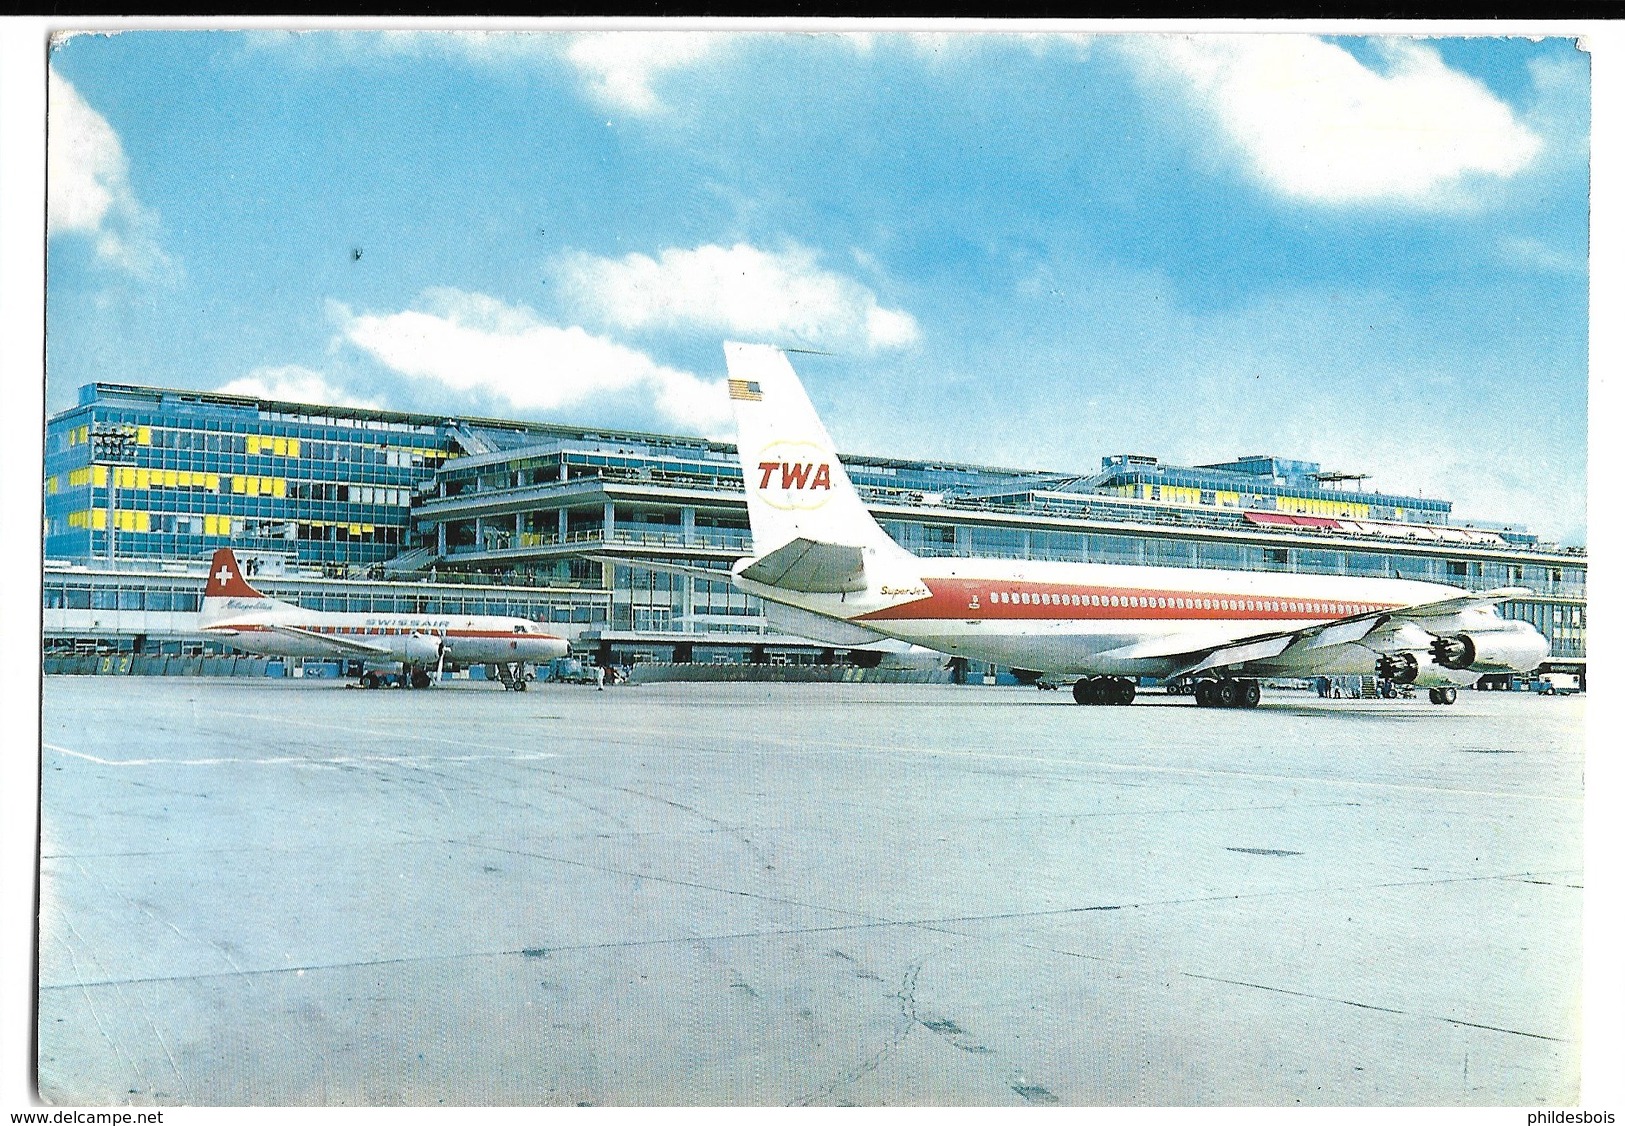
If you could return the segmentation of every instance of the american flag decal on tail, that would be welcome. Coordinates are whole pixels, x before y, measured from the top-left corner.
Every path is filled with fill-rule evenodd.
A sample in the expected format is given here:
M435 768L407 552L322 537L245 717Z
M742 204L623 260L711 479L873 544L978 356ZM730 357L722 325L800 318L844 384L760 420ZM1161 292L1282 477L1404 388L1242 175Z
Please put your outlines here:
M759 382L729 378L728 383L728 391L730 399L752 401L762 401L762 395Z

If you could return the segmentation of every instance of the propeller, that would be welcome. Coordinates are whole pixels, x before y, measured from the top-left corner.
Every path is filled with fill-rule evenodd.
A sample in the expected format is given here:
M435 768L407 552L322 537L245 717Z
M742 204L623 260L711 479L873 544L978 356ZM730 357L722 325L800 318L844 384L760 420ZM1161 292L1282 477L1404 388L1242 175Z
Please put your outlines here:
M444 667L446 652L446 637L444 631L440 638L438 649L438 657L435 681L437 685L443 683Z

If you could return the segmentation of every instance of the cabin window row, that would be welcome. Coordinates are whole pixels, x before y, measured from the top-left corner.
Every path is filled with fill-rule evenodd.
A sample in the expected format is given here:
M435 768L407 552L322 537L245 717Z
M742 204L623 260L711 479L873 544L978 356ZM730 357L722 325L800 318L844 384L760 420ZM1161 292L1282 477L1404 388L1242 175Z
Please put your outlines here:
M1372 612L1379 608L1373 605L1291 601L1164 597L1156 596L1013 592L994 591L989 594L990 601L998 604L1131 607L1300 613L1337 615Z

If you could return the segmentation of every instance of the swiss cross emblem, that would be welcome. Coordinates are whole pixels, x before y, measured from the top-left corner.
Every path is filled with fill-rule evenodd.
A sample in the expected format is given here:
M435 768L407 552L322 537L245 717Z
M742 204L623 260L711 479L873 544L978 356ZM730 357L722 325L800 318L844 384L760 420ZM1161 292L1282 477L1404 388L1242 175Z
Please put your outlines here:
M232 576L232 572L223 565L222 568L214 575L220 585L225 586Z

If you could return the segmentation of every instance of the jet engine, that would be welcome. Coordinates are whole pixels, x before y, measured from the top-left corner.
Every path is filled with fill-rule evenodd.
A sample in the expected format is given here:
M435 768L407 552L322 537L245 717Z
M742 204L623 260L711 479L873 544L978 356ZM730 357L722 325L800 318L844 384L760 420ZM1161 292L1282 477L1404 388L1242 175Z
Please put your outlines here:
M1480 673L1525 672L1537 666L1549 653L1549 646L1544 636L1529 623L1511 620L1503 628L1492 631L1468 632L1438 636L1431 642L1430 651L1433 662L1447 669Z
M1453 675L1443 668L1424 663L1427 653L1407 651L1379 657L1376 663L1376 675L1397 684L1428 688L1460 685L1463 679L1459 674Z
M443 643L441 637L420 632L411 634L407 639L405 649L406 660L413 663L433 663L439 660Z

